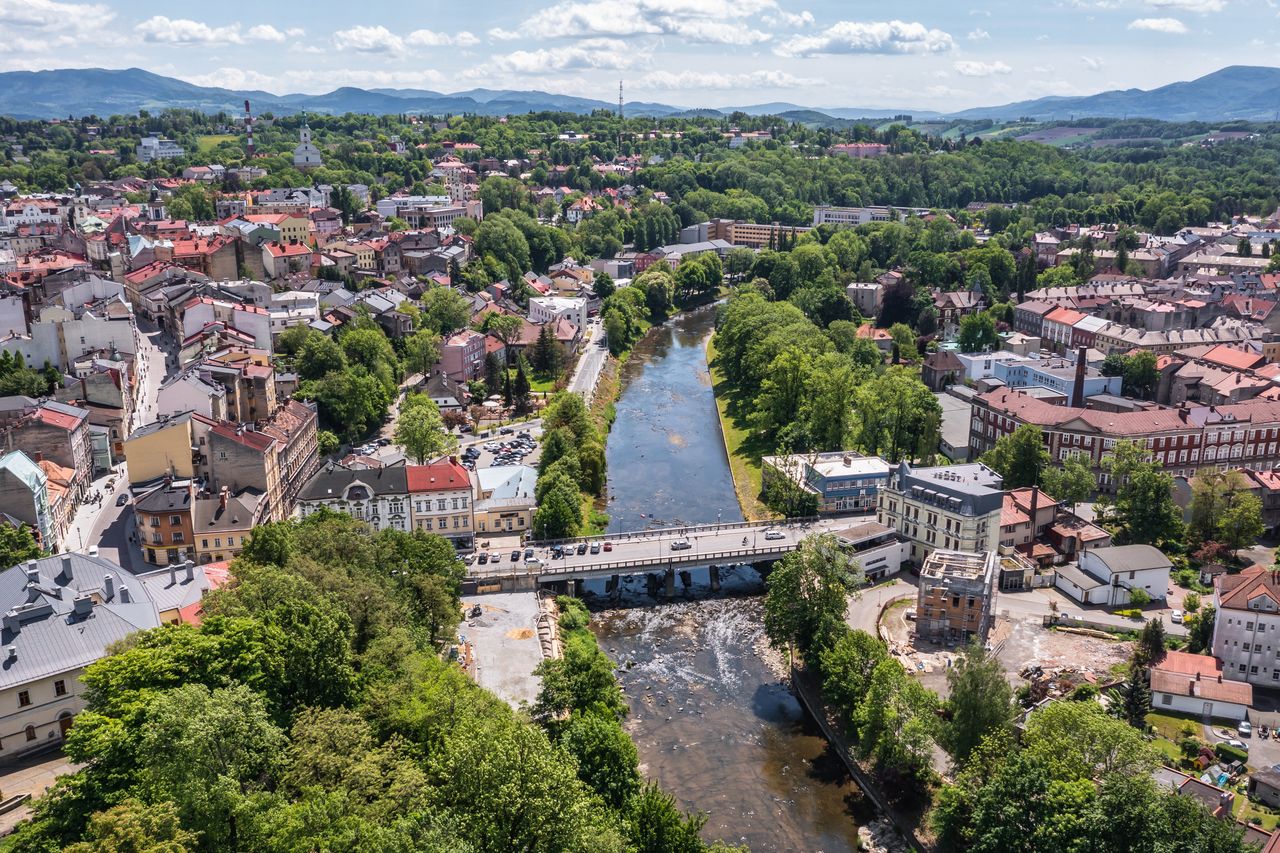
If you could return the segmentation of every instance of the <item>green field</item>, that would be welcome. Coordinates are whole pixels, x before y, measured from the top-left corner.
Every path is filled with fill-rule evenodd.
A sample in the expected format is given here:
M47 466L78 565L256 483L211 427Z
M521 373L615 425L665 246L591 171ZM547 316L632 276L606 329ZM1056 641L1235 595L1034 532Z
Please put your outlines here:
M200 153L208 153L221 144L225 142L235 142L239 137L232 134L221 134L219 135L209 135L198 137L198 149Z
M758 438L753 436L741 413L736 413L728 398L724 378L715 365L716 352L712 341L707 342L707 356L713 388L716 393L716 403L736 492L743 515L747 520L764 520L775 516L761 500L762 480L760 461L762 453Z

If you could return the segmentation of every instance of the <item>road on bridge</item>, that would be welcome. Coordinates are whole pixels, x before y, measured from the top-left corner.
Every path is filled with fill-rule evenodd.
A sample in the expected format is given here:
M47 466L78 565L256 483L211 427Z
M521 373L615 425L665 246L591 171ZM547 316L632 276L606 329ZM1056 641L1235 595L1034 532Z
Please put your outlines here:
M714 525L656 530L647 532L572 541L588 543L588 552L579 554L566 543L564 557L553 559L550 545L535 545L535 554L543 566L526 568L522 551L518 560L512 561L510 552L499 554L499 562L470 566L467 573L474 578L509 576L515 574L532 574L549 576L603 574L615 568L618 575L663 570L670 563L683 567L720 561L726 563L749 561L753 555L765 560L795 549L803 538L818 533L837 531L872 519L866 516L814 520L802 526L780 522L773 524ZM680 540L688 541L689 548L674 549L672 544ZM590 553L591 542L602 543L599 553ZM716 556L742 553L744 560ZM766 538L766 531L776 531L781 537ZM602 545L607 542L612 550L604 551Z

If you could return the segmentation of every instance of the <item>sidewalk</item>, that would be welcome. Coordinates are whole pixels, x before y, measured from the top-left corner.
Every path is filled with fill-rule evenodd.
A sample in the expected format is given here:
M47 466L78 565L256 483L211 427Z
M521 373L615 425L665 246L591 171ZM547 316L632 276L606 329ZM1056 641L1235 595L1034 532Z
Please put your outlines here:
M20 760L0 770L0 791L5 798L25 793L30 793L33 799L38 797L53 784L58 777L78 770L80 766L73 763L60 751ZM8 835L21 822L31 815L31 808L26 804L0 816L0 836Z

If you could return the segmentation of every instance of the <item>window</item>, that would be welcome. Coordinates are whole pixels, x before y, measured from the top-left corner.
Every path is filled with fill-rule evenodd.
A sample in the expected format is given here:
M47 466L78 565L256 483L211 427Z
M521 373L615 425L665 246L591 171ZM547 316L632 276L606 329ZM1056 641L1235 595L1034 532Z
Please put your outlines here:
M30 706L31 702L29 691L25 690L18 692L18 703L20 708Z
M26 740L29 741L33 741L37 739L36 731L34 726L28 725L25 730Z
M1172 695L1164 692L1161 696L1161 704L1166 705L1170 705L1172 700Z
M214 546L220 548L222 544L221 539L222 538L215 538L214 541Z
M180 530L171 534L173 543L179 543L184 541L184 535Z
M437 499L437 511L444 511L446 508L446 500L442 498Z
M169 518L169 524L172 526L181 526L181 517L176 515L171 515Z
M208 538L203 538L201 541L201 548L206 550L209 546Z
M54 688L55 696L63 696L67 695L66 685L64 680L56 680L54 683Z

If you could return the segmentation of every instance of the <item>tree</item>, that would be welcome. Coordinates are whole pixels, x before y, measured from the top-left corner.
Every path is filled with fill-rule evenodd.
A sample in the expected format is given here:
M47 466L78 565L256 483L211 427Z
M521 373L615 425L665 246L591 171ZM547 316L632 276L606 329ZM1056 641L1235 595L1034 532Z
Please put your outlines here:
M847 594L862 581L862 567L841 547L835 537L825 534L805 539L798 550L789 554L774 566L767 579L764 624L766 633L775 649L786 650L793 642L801 653L820 652L833 637L836 626L842 625L847 605Z
M676 805L674 798L665 792L655 783L650 782L645 785L632 801L629 813L625 819L625 831L628 839L636 853L701 853L706 849L699 834L706 821L705 815L682 814Z
M1052 778L1064 781L1103 778L1114 772L1129 775L1148 772L1160 763L1160 753L1124 721L1109 717L1099 704L1080 702L1055 702L1034 711L1027 720L1023 739L1025 754L1043 766Z
M1042 487L1046 493L1061 503L1069 504L1073 514L1078 503L1088 500L1097 488L1096 479L1088 465L1077 456L1073 456L1065 460L1060 467L1049 467L1042 470Z
M950 693L945 705L950 717L943 731L942 743L958 765L964 765L982 740L993 733L1007 733L1014 719L1016 711L1009 685L1000 662L988 655L980 641L976 639L963 649L953 665L946 673Z
M545 721L552 721L571 713L598 712L615 721L627 713L626 701L613 675L613 664L588 632L569 633L565 640L563 657L556 659L547 658L537 666L535 672L541 679L541 688L533 710L535 716Z
M1127 682L1124 691L1124 698L1122 710L1124 718L1131 726L1142 731L1146 730L1146 718L1151 710L1151 694L1144 667L1135 659L1130 665Z
M1151 461L1150 451L1131 440L1117 443L1112 455L1103 458L1103 466L1111 475L1116 484L1116 497L1112 511L1120 526L1121 540L1131 544L1153 544L1163 539L1180 539L1182 535L1181 512L1172 499L1173 480L1171 476Z
M581 497L577 485L567 478L563 478L557 485L546 492L540 500L533 519L534 535L540 539L555 539L572 537L578 534L582 523Z
M0 563L5 567L11 567L29 560L37 559L43 554L37 543L31 527L25 524L13 525L5 523L0 525Z
M395 442L405 447L407 453L421 465L427 460L444 454L457 447L457 439L445 429L438 407L430 398L423 394L414 394L405 399L396 423L394 438Z
M513 398L515 413L519 415L527 414L532 408L532 403L530 397L531 385L527 373L527 364L522 354L517 361L517 368L513 386Z
M941 416L941 408L937 399L915 374L902 367L891 367L859 385L854 392L855 414L852 432L855 444L866 453L883 457L891 463L935 452L938 440L937 429Z
M1262 505L1258 496L1246 491L1236 491L1229 494L1226 507L1223 511L1218 528L1218 539L1233 550L1233 557L1240 548L1252 543L1262 536L1265 528L1262 518Z
M511 361L512 345L519 340L523 331L523 320L520 316L501 314L493 314L486 318L485 325L486 332L493 335L503 343L506 354L506 362L509 367Z
M897 323L889 327L889 332L893 342L898 348L899 357L903 360L910 362L918 361L920 357L917 347L916 338L910 327L902 323Z
M839 638L828 648L821 650L819 661L819 668L823 675L823 694L834 707L851 719L855 718L869 687L872 673L879 664L888 657L888 649L879 638L861 630L841 631Z
M470 320L472 308L469 300L451 287L434 287L425 291L421 297L421 309L424 326L440 334L466 328Z
M347 365L346 357L336 341L320 332L316 332L307 338L299 353L296 365L300 380L316 380L324 378L328 374L345 370Z
M200 684L189 684L160 694L150 707L139 750L146 777L157 794L174 802L186 828L201 834L203 844L215 849L240 849L241 812L251 794L260 788L267 774L278 762L285 744L284 734L270 721L262 697L246 686L240 685L212 690Z
M563 351L554 333L551 322L540 326L538 337L530 350L530 365L539 376L550 377L558 376L562 367L563 357Z
M641 780L638 771L638 754L635 744L622 728L615 716L592 710L572 715L558 741L577 762L579 778L615 809L621 809L639 792Z
M1208 651L1211 647L1216 618L1216 607L1211 604L1206 604L1201 607L1200 611L1193 616L1187 618L1186 623L1188 643L1187 648L1190 653L1200 654Z
M428 376L439 358L440 350L440 339L438 335L426 330L419 330L408 337L404 340L405 354L405 365L408 372Z
M598 298L602 300L606 299L614 293L617 288L613 279L608 273L603 270L598 270L594 273L593 282L593 290Z
M503 389L503 378L505 374L503 362L494 351L486 354L485 365L485 374L484 379L485 389L488 395L500 394Z
M965 353L975 353L997 349L1000 343L992 316L987 312L980 312L966 315L961 318L958 345L960 352Z
M1159 618L1151 618L1145 625L1134 648L1133 657L1134 661L1145 667L1159 663L1166 655L1166 634L1163 623Z
M317 446L319 454L323 456L327 456L331 455L339 450L341 443L337 435L331 431L327 430L317 430Z
M1040 485L1041 474L1053 462L1045 445L1041 429L1033 424L1021 424L1012 433L1000 436L993 448L982 457L982 462L1002 476L1004 489L1014 489Z
M1156 354L1149 351L1141 351L1125 358L1122 385L1124 395L1150 400L1154 395L1159 379Z
M876 762L878 772L889 778L900 778L905 782L918 784L928 776L937 727L938 696L909 676L896 658L887 658L878 664L872 674L867 693L859 714L858 751Z
M197 849L198 835L182 827L178 813L173 803L166 800L150 803L130 798L107 810L91 815L85 834L86 840L66 847L66 853L184 853Z

